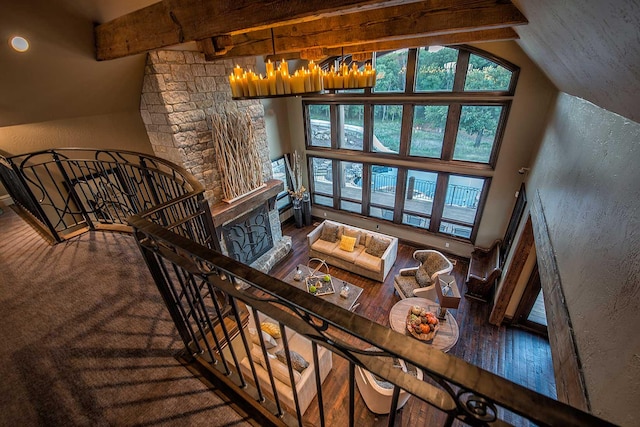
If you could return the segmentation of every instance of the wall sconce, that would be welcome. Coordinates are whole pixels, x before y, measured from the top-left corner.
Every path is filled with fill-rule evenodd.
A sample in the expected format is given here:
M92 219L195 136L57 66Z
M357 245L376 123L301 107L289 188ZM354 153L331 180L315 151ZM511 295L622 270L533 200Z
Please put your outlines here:
M336 71L333 66L329 71L324 71L313 61L309 61L308 68L303 67L291 74L288 68L288 63L283 59L277 66L269 60L266 64L266 77L257 74L250 70L243 70L239 65L235 67L233 73L229 76L229 80L233 99L269 98L283 96L293 96L312 93L319 93L326 89L357 89L374 87L376 80L376 71L370 63L365 64L364 69L359 71L358 66L354 63L350 69L345 63Z

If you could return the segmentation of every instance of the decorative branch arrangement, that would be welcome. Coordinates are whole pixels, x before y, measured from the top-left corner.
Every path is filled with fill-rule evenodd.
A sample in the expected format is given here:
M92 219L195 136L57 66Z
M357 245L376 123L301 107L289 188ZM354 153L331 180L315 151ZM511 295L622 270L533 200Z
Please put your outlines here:
M296 150L292 155L293 167L292 167L287 155L285 156L285 160L288 171L292 182L292 186L293 190L289 189L289 194L296 199L302 199L303 195L306 191L305 187L302 184L302 171L300 161L300 156Z
M242 113L229 111L224 114L212 115L212 133L218 170L221 176L224 201L229 202L262 186L262 165L256 142L253 136L253 130L250 117L248 112Z

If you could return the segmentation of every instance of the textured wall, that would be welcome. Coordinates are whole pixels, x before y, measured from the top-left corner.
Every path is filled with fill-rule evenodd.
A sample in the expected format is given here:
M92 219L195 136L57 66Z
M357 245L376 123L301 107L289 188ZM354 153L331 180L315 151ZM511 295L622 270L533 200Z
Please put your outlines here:
M640 3L636 0L513 0L515 4L528 19L529 24L515 28L521 38L518 42L529 56L538 64L561 91L586 99L599 106L640 123L640 110L638 102L640 82Z
M206 62L202 53L197 52L168 50L150 52L148 56L143 84L140 110L151 144L156 155L181 165L194 175L205 187L205 196L211 205L221 201L222 197L220 178L215 161L214 150L211 129L211 115L231 111L249 111L253 125L254 137L258 144L263 166L263 176L265 180L272 176L264 117L264 110L259 101L232 101L228 77L232 72L235 63L230 60ZM242 67L255 66L255 58L236 60Z
M632 122L578 98L563 93L558 100L537 159L532 169L528 191L539 191L552 242L585 376L585 381L594 413L621 425L637 425L640 414L640 408L637 404L640 394L640 279L640 124Z

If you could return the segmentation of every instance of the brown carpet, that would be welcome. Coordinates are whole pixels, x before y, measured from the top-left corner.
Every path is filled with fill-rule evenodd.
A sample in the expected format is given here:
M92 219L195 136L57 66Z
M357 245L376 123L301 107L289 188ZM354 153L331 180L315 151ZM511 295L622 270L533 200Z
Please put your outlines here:
M52 247L12 210L6 208L0 218L0 302L2 309L0 340L0 426L141 425L177 425L240 426L249 425L214 393L209 390L173 357L182 345L133 238L126 234L91 232Z

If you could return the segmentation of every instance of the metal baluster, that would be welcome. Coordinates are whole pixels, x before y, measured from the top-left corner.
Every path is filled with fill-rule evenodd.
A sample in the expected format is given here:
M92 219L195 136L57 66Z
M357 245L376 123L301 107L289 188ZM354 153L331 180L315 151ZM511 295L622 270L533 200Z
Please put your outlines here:
M264 339L261 332L259 316L258 311L253 307L252 310L256 332L259 338L260 345L263 355L273 394L276 405L277 411L277 416L282 416L283 412L281 406L280 401L275 382L271 365L269 361L269 356L265 346ZM256 384L258 384L258 379L256 376Z
M323 399L320 366L318 352L318 347L315 341L312 341L312 349L314 365L314 370L316 383L318 403L319 412L320 420L320 426L323 427L325 426L325 421Z
M349 372L348 376L349 384L349 427L354 427L355 423L355 364L351 361L349 361Z
M280 331L283 343L283 348L285 353L289 375L291 386L292 392L294 399L295 409L299 427L303 426L301 409L300 411L299 399L293 371L291 356L288 343L288 337L287 339L285 328L283 324L279 322Z

